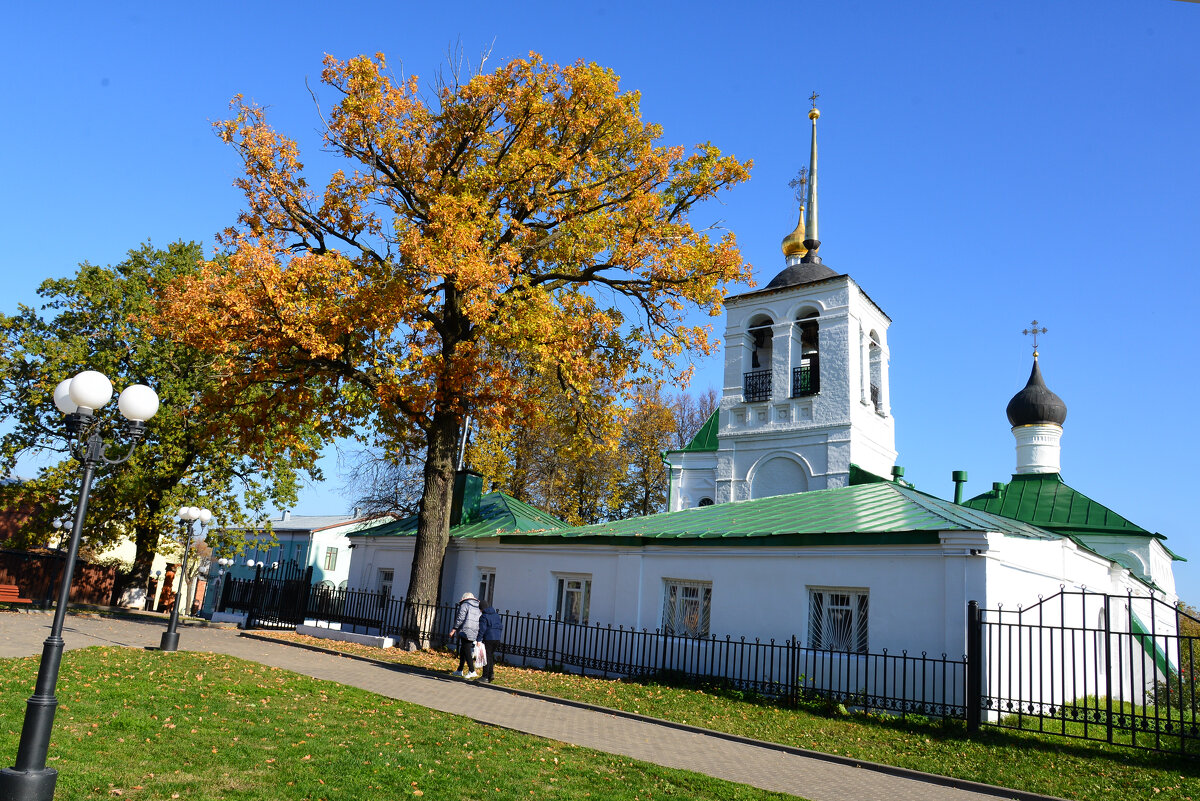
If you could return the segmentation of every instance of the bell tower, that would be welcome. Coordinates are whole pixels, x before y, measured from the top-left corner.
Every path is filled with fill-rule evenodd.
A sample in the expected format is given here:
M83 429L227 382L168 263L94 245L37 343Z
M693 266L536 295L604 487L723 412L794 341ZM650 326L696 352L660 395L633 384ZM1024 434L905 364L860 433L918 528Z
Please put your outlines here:
M792 183L804 192L799 222L781 243L786 266L762 289L727 298L723 392L706 445L695 441L685 450L667 455L671 468L671 510L712 502L719 503L849 485L851 465L887 477L896 459L894 428L889 399L887 335L891 320L853 279L826 266L819 253L817 198L817 121L820 116L814 92L809 116L812 136L808 171Z

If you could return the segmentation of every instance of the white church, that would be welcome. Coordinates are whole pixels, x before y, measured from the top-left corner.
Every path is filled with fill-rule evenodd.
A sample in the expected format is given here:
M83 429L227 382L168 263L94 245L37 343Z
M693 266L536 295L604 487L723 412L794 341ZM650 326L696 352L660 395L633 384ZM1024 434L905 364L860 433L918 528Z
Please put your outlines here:
M963 655L968 600L987 608L1028 604L1065 588L1176 601L1171 554L1161 535L1147 531L1066 485L1059 474L1059 444L1067 407L1046 387L1036 363L1027 386L1015 395L1007 410L1017 446L1014 479L966 502L950 502L916 490L895 471L895 424L889 404L888 316L855 280L822 264L817 227L817 110L813 108L811 159L801 223L783 241L784 267L765 287L727 299L724 386L719 408L687 448L666 454L670 473L669 511L659 515L571 528L496 491L482 496L478 476L462 477L445 566L442 598L455 598L468 589L500 608L565 621L668 631L695 637L798 638L808 647L867 653L902 651ZM405 595L413 554L415 518L348 535L353 545L349 586ZM1122 621L1114 608L1112 626L1164 634L1174 632L1174 619L1139 620L1131 606Z

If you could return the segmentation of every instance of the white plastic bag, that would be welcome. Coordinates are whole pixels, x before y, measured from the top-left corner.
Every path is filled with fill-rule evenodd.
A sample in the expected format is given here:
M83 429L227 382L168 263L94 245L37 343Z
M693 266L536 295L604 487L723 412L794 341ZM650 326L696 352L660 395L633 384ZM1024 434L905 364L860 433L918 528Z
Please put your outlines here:
M487 664L486 650L483 641L476 641L474 644L474 659L476 668L481 667Z

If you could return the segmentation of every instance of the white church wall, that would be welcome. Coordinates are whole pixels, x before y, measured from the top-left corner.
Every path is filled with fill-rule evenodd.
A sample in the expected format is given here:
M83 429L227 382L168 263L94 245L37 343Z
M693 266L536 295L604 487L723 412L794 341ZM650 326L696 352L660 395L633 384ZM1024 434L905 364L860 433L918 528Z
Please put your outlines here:
M587 577L591 582L589 623L652 629L661 627L666 580L711 583L710 634L783 641L794 635L806 643L811 590L844 588L869 593L869 649L952 655L961 658L961 631L966 610L961 577L956 578L958 589L946 590L946 562L938 546L847 548L804 547L648 546L641 548L590 546L571 547L515 545L480 540L459 549L451 597L477 585L477 565L485 563L496 570L495 599L499 608L544 616L555 614L557 576ZM960 609L943 613L948 598ZM957 621L948 633L947 616Z

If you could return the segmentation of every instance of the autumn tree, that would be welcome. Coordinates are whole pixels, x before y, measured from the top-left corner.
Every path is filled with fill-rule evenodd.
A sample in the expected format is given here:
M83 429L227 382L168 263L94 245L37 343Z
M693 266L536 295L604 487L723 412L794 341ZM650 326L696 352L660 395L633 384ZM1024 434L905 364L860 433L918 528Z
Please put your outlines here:
M234 528L260 518L266 506L294 503L300 474L318 475L314 459L320 450L311 430L291 430L290 447L274 442L249 450L242 449L227 431L240 402L253 399L210 391L219 383L210 359L194 348L151 333L142 322L152 309L154 287L197 272L203 255L200 245L176 243L161 251L148 244L130 252L126 260L109 268L83 263L73 277L49 280L40 285L41 308L22 305L14 316L0 316L0 415L9 430L0 440L0 469L9 474L24 455L41 465L36 476L0 487L0 508L33 508L35 516L22 528L19 545L43 544L52 532L49 522L72 509L77 499L80 470L67 451L62 416L51 400L56 384L87 368L108 374L118 389L133 383L147 383L159 393L161 406L148 427L146 439L127 463L117 468L99 468L83 534L85 547L97 552L127 536L137 547L131 573L125 577L126 586L145 586L154 554L169 540L178 540L182 528L174 516L180 505L203 502L221 523ZM113 403L99 415L112 424L117 418ZM214 528L209 539L220 544L229 533ZM260 423L271 431L269 416Z
M238 97L218 131L243 160L246 207L224 239L231 255L176 286L164 305L162 325L218 356L230 390L266 383L276 390L267 403L286 408L293 421L317 420L324 436L355 435L382 447L415 435L425 442L423 490L408 597L417 602L436 602L448 531L455 453L462 421L469 412L488 427L535 411L536 393L527 392L527 376L557 384L585 418L605 416L614 402L607 392L627 395L644 382L677 374L675 357L684 351L711 352L708 327L689 323L693 309L720 315L726 282L750 279L730 233L711 238L712 230L690 222L697 204L748 178L747 165L704 143L691 150L661 144L662 128L641 120L638 92L621 90L616 74L593 63L553 64L534 54L468 80L440 79L426 96L415 78L395 79L381 54L342 61L327 56L322 81L337 97L326 118L323 149L350 165L315 185L305 173L298 143L270 127L265 110ZM243 433L256 437L251 416Z
M618 516L624 518L648 515L665 511L668 481L667 469L663 459L664 452L671 447L676 428L676 422L671 405L664 397L660 388L656 386L642 392L635 400L621 438L621 451L623 459L628 465L620 496Z
M619 516L620 497L628 466L621 447L623 426L629 409L613 404L606 419L587 419L577 414L571 397L551 384L529 388L539 395L535 414L528 416L515 415L507 425L482 429L468 451L468 464L483 475L491 489L498 489L574 525L592 524Z

